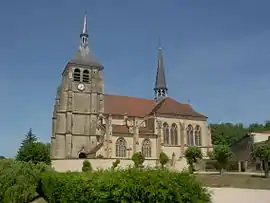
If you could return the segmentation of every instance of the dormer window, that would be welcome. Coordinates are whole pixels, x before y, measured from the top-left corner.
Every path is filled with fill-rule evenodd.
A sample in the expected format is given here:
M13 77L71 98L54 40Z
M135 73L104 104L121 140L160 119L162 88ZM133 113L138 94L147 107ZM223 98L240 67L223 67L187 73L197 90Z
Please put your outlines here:
M80 82L81 73L80 68L79 70L78 68L74 70L73 75L73 80L76 81Z
M89 71L88 70L84 70L83 73L83 82L88 83L89 83Z

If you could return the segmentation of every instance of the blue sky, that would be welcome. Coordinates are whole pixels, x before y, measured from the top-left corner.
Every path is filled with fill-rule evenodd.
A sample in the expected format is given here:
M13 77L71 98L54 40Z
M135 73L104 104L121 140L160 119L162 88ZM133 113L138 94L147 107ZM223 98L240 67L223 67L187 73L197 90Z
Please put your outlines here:
M266 0L215 0L201 1L179 0L139 0L135 1L119 0L112 1L98 0L80 1L48 0L44 1L30 0L10 0L0 2L0 49L1 67L0 82L1 100L0 133L1 137L0 148L0 155L9 156L14 156L16 151L29 128L33 128L33 132L44 141L49 141L51 134L51 119L56 89L61 79L61 72L78 47L79 39L79 34L82 24L85 6L88 10L88 22L91 48L96 56L105 67L104 73L106 93L152 98L154 94L153 88L157 64L157 46L159 37L163 47L167 81L170 96L184 103L190 101L195 109L209 116L209 122L242 122L246 124L257 121L262 122L270 118L270 15L269 11L270 1Z

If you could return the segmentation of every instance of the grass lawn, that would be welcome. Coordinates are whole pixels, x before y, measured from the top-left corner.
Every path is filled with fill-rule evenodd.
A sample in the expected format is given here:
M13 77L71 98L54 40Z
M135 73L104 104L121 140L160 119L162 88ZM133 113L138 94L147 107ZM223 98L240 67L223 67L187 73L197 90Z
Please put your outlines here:
M265 178L261 176L250 175L236 174L225 174L221 176L217 174L196 174L197 179L201 181L206 187L228 187L239 188L260 189L265 189L270 190L270 178L268 179Z

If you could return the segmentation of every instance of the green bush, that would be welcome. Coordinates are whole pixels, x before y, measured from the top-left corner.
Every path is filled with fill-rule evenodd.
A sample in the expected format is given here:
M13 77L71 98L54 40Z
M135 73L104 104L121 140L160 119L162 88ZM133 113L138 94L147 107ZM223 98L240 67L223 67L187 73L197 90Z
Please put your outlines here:
M159 161L162 167L163 169L165 165L169 162L169 158L165 152L161 152L159 156Z
M134 167L137 168L142 168L143 166L143 162L144 164L145 159L144 155L140 152L135 152L132 156L132 160L134 163Z
M218 164L216 160L205 160L205 170L207 171L211 171L209 170L215 171L219 170L219 168ZM226 165L226 170L229 171L238 171L238 161L229 161L227 167Z
M87 172L92 171L92 167L90 162L87 160L86 159L83 163L82 170L83 172Z
M113 162L111 168L113 170L120 164L120 160L119 159L115 159L117 160Z
M210 196L206 189L202 187L200 183L195 180L194 176L188 174L183 172L182 173L170 172L166 170L138 170L133 168L126 170L111 171L107 170L102 172L84 173L65 173L47 172L42 174L41 188L45 198L50 203L62 202L69 203L78 202L76 203L93 202L112 202L110 203L119 202L125 203L136 202L167 202L206 203L210 202Z
M0 160L0 203L27 203L31 201L36 195L36 189L39 183L40 177L40 173L45 171L47 168L47 166L43 164L39 164L35 165L31 163L22 162L9 159Z

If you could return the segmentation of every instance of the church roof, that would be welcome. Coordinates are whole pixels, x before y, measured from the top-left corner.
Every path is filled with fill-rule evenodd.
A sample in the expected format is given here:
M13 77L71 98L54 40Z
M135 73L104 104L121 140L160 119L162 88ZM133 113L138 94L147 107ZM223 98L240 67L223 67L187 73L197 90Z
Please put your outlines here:
M82 29L80 36L80 44L78 49L74 55L69 63L76 63L74 64L89 66L89 68L94 67L98 67L102 68L103 67L99 61L95 58L88 44L89 39L87 26L87 13L85 13L83 26Z
M74 63L76 64L89 66L98 67L102 67L101 63L99 62L98 61L93 55L90 50L80 49L79 48L72 58L70 62L70 63Z
M158 53L158 65L156 77L155 89L167 89L166 82L164 66L162 50L163 49L159 48Z
M201 118L208 118L205 116L197 112L188 104L180 103L169 97L166 98L157 104L154 100L149 99L132 97L126 96L115 95L105 94L104 97L104 106L105 114L109 114L117 116L125 116L123 115L138 117L144 117L148 115L152 115L155 113L158 117L158 115L167 116L187 116Z

